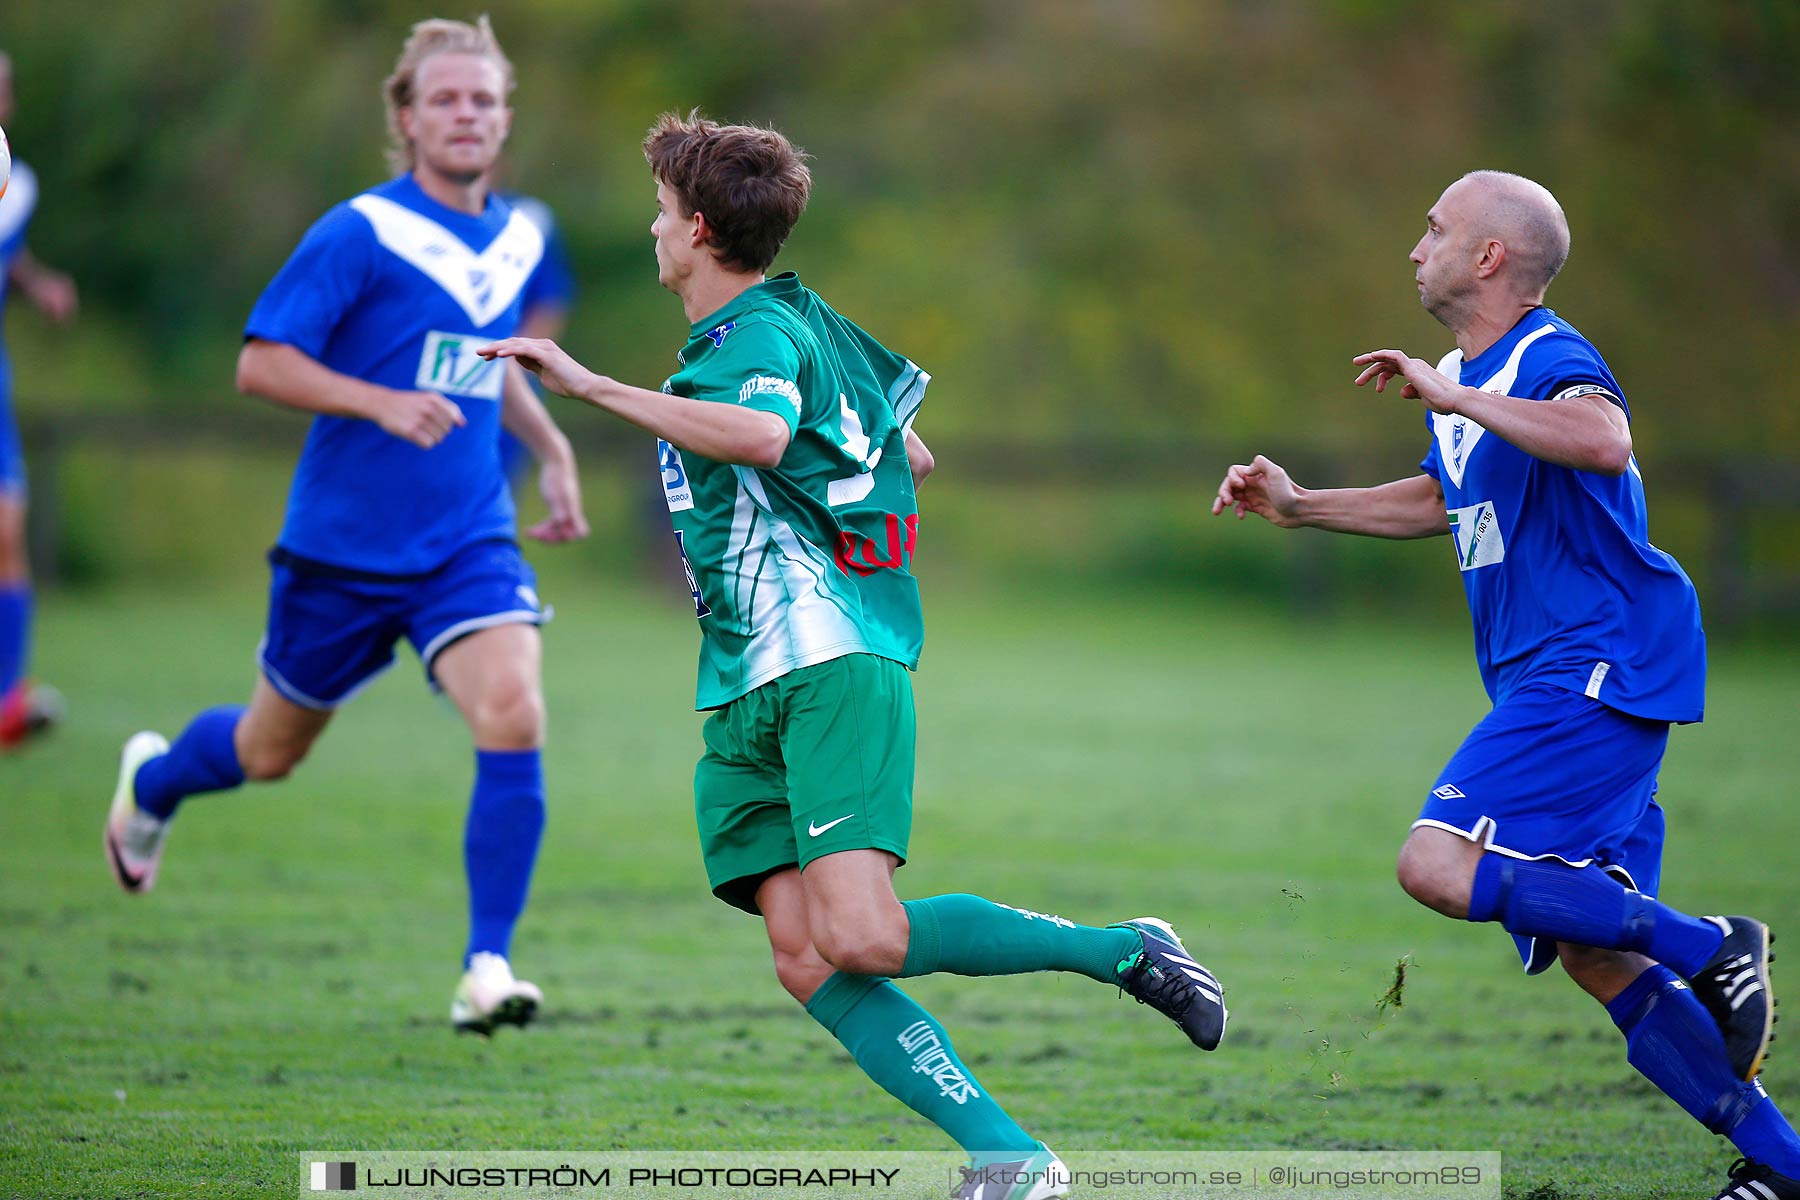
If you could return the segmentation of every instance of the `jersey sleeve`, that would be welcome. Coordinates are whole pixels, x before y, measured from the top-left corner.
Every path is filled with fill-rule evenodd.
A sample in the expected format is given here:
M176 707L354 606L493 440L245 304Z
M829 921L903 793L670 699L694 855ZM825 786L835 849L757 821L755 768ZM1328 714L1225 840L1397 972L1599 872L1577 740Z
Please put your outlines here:
M1579 336L1558 332L1545 337L1530 348L1524 367L1529 373L1525 391L1531 398L1539 400L1563 400L1585 395L1600 395L1619 407L1629 419L1630 410L1617 383L1604 360L1591 344Z
M1429 439L1429 449L1420 464L1421 471L1442 482L1442 471L1438 443L1430 411L1425 414L1425 425Z
M374 236L366 218L345 204L329 212L314 225L258 299L245 326L244 336L291 345L317 360L334 330L368 284L373 260Z
M0 199L0 270L9 267L13 259L25 248L27 230L35 209L37 197L37 181L35 175L27 165L14 159L11 170L11 178L4 194Z
M571 306L575 293L575 283L566 248L557 227L553 225L545 233L544 251L536 268L528 279L522 294L522 311L528 314L535 308L547 306L565 310Z
M804 414L802 396L798 383L801 365L800 351L791 338L770 323L759 321L742 325L728 335L713 356L694 394L695 399L733 404L775 414L787 423L791 437L797 434Z

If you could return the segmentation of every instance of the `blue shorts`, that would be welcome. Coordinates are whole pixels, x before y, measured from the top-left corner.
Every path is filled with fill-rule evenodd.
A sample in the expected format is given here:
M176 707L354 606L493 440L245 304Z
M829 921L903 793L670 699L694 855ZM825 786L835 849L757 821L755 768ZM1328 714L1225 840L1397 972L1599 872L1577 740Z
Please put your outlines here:
M269 683L290 702L314 710L330 710L343 703L394 662L394 644L404 636L419 654L429 684L436 689L432 668L437 655L460 638L482 629L507 624L542 624L549 617L537 598L534 574L513 542L489 540L466 546L437 570L418 576L377 576L299 559L278 548L270 554L273 578L267 631L258 655Z
M1596 864L1633 889L1654 897L1658 889L1665 828L1663 811L1655 800L1658 772L1667 744L1669 724L1622 713L1582 694L1547 684L1526 684L1500 703L1475 727L1440 774L1413 828L1431 826L1456 833L1496 853L1523 859L1557 859L1576 867ZM1540 973L1556 961L1554 942L1515 937L1528 974Z

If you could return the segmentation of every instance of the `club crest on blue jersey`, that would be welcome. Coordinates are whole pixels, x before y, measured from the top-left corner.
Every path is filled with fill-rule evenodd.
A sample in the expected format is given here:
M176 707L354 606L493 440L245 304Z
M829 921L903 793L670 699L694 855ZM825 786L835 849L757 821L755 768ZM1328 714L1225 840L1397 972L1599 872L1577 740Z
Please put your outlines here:
M725 340L737 327L737 321L730 321L708 331L704 335L712 341L716 348L720 348Z
M487 271L479 269L470 269L469 274L470 287L475 294L480 305L486 306L491 302L493 289L490 276Z

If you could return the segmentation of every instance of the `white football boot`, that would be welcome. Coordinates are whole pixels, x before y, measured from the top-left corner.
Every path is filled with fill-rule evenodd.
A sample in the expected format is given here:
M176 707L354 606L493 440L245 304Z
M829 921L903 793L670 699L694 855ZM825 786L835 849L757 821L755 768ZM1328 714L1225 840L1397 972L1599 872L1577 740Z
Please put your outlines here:
M962 1168L963 1181L954 1194L954 1200L1061 1200L1069 1195L1072 1174L1056 1155L1040 1142L1035 1153L1021 1156L1015 1160L991 1163L986 1168Z
M124 745L117 784L104 830L103 842L109 867L120 887L126 892L136 894L149 891L154 884L170 824L137 808L134 785L138 769L147 761L167 753L170 744L161 735L147 731L134 734Z
M451 1008L451 1020L456 1031L488 1035L500 1024L524 1026L534 1018L542 1000L541 989L529 982L515 979L506 959L494 953L478 952L472 956L467 970L457 986Z

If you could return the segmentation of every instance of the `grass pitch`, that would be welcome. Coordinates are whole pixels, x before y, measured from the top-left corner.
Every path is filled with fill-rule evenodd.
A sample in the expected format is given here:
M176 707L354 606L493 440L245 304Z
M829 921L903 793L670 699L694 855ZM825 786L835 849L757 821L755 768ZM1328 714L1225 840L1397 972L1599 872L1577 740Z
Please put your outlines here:
M263 595L250 585L207 596L50 596L44 606L38 672L70 694L73 718L55 737L0 768L0 1196L292 1196L300 1149L943 1149L942 1136L879 1093L776 985L758 925L708 896L694 846L689 786L700 721L689 710L695 634L679 593L653 594L550 572L543 590L560 612L547 634L552 822L514 963L548 995L541 1024L487 1041L451 1036L446 1016L463 934L460 835L472 759L455 715L423 692L411 656L350 707L291 781L193 801L178 822L156 893L128 899L109 882L98 843L121 740L140 726L174 732L198 707L247 696ZM1606 1016L1559 975L1525 980L1502 932L1443 920L1411 903L1392 881L1392 857L1435 771L1484 706L1459 611L1414 624L1309 626L1162 597L1018 597L928 587L928 658L917 680L922 746L912 863L898 877L903 897L962 889L1088 923L1162 914L1227 985L1234 1020L1218 1054L1194 1053L1164 1019L1083 978L911 980L907 988L942 1017L974 1071L1024 1125L1057 1149L1499 1148L1515 1198L1710 1195L1733 1156L1630 1071ZM1792 658L1716 650L1708 724L1675 733L1661 791L1672 824L1665 897L1695 912L1756 912L1780 927L1800 906L1800 883L1784 861L1800 835L1793 795ZM1779 1055L1765 1077L1777 1098L1795 1093L1800 1072ZM1407 957L1403 1004L1380 1007Z

